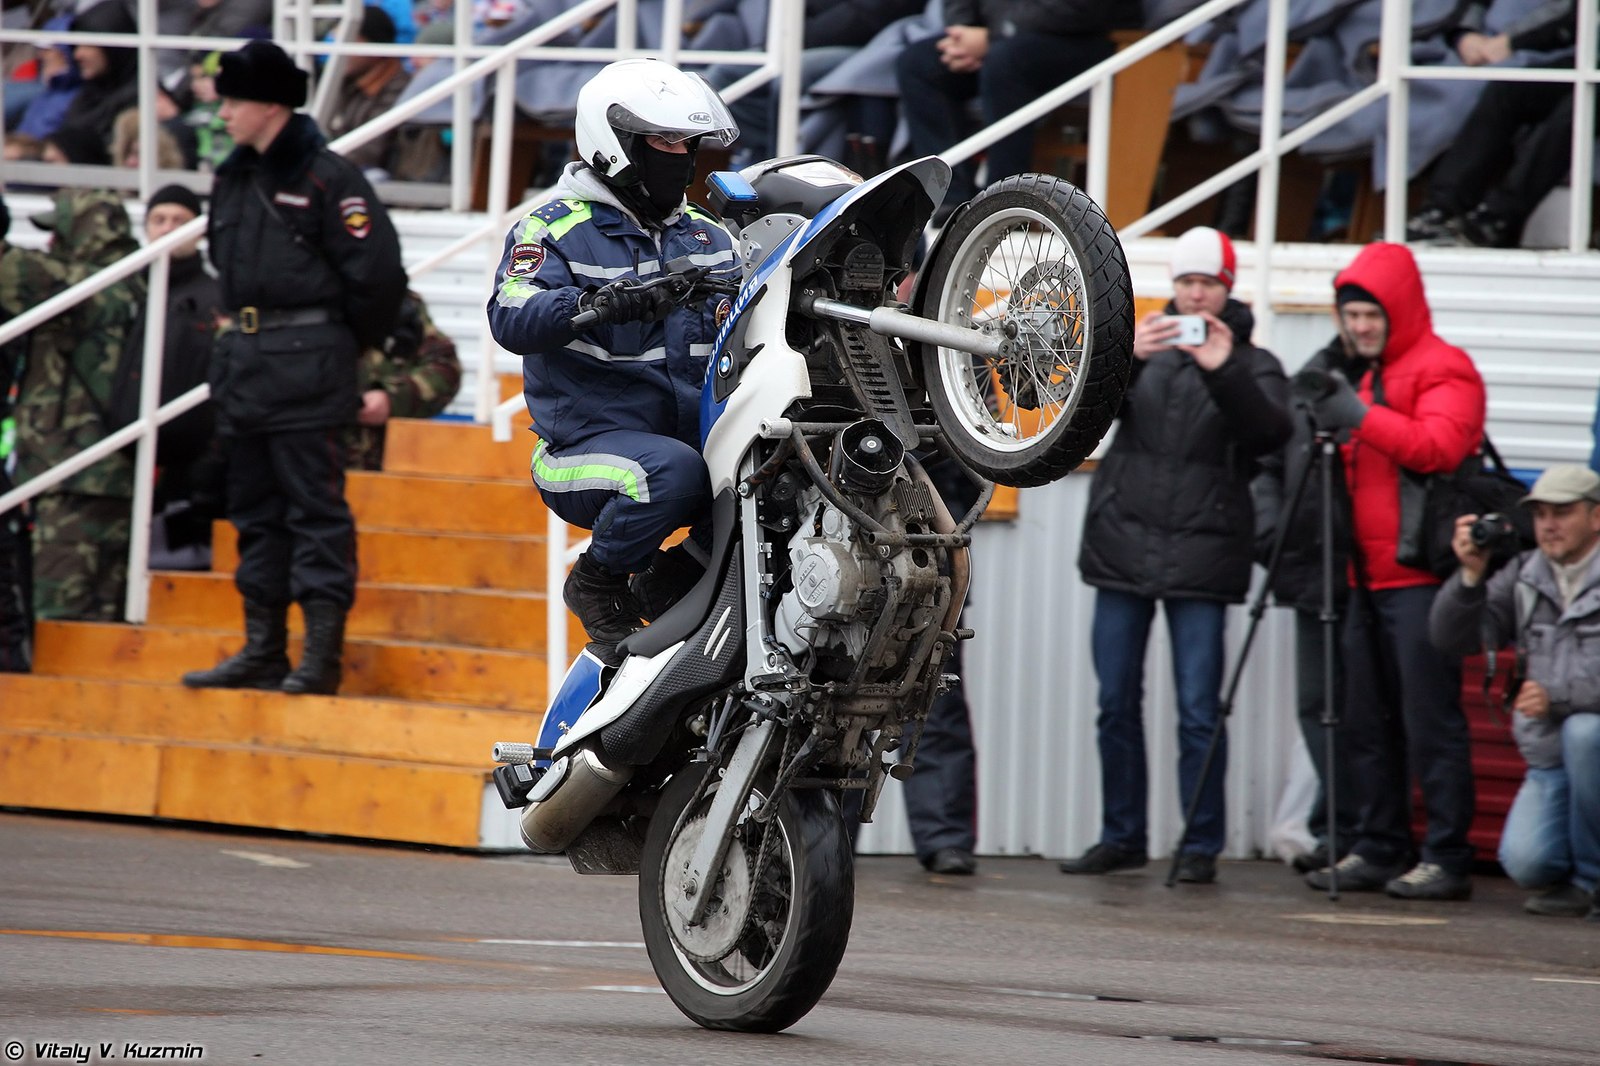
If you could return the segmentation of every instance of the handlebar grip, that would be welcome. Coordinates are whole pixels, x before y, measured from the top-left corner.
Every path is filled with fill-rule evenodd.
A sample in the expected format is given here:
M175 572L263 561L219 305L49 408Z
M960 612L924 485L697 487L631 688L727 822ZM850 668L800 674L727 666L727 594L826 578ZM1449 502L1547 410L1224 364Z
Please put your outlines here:
M570 321L571 327L576 330L581 330L600 323L603 317L601 308L590 308L575 315Z

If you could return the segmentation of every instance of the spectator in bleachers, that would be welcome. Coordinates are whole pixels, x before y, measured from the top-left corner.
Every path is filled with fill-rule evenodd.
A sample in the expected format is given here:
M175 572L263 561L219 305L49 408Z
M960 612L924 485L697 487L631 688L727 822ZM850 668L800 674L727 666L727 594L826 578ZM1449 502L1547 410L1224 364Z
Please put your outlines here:
M22 484L103 439L108 434L108 409L113 376L145 288L137 276L113 284L35 329L30 335L25 365L20 377L17 410L17 481ZM119 451L34 498L34 609L37 617L115 620L122 617L130 526L132 459ZM9 252L0 262L0 317L15 316L137 250L127 213L114 193L88 190L62 190L50 210L33 216L34 223L52 231L48 254Z
M1566 179L1571 163L1574 93L1568 84L1493 81L1485 87L1460 135L1434 166L1423 206L1407 223L1408 241L1500 247L1516 247L1527 219L1547 194ZM1517 51L1555 53L1572 46L1575 32L1575 7L1571 0L1552 0L1508 30L1491 36L1476 32L1462 33L1457 45L1469 66L1501 61Z
M925 0L806 0L800 75L802 93L892 23L923 10ZM739 126L740 136L735 148L741 159L764 160L775 154L774 139L777 127L777 80L728 105ZM705 77L715 86L722 90L750 72L753 67L729 65L710 68Z
M219 113L221 102L215 88L215 78L219 69L221 52L211 52L191 66L188 86L192 100L191 108L183 117L183 122L194 132L196 161L198 168L205 171L212 171L230 155L235 145Z
M26 519L21 507L0 513L0 672L26 672L31 669L32 616L30 583L31 567ZM8 471L15 440L15 420L12 414L12 389L22 369L21 360L27 349L26 338L0 346L0 496L13 488ZM15 248L7 243L11 216L3 198L0 194L0 287L20 277L22 270L32 270L29 260L41 253ZM0 325L14 313L0 303ZM14 256L20 257L17 263L8 262Z
M229 38L269 34L272 28L273 12L273 0L178 0L189 7L187 25L178 35L211 38Z
M1115 49L1108 32L1113 29L1140 25L1140 0L949 0L944 9L946 28L942 37L909 44L899 56L897 68L903 112L909 128L914 155L935 154L949 148L971 130L965 109L976 98L984 125L991 125L1112 55ZM1033 127L1026 127L988 146L986 179L991 183L1030 169L1033 146ZM959 167L946 205L960 204L975 193L975 166L970 162Z
M64 114L58 132L86 133L98 139L104 150L109 151L113 126L117 115L128 108L137 106L137 73L138 54L136 49L77 44L72 52L84 82ZM72 31L104 34L133 34L137 28L133 16L121 0L102 0L73 18Z
M392 418L429 418L444 411L460 389L461 367L453 341L436 327L420 294L410 290L402 303L398 323L382 347L365 348L362 358L362 404L356 423L346 434L347 468L381 471L387 423Z
M1345 695L1341 752L1358 795L1359 825L1349 853L1337 863L1339 889L1383 892L1404 899L1459 900L1470 897L1473 850L1467 836L1475 809L1467 722L1462 709L1460 662L1441 653L1427 639L1427 617L1441 581L1429 570L1400 562L1401 544L1426 539L1414 525L1423 510L1401 505L1402 469L1421 475L1454 472L1483 441L1485 386L1469 355L1434 334L1420 273L1407 246L1380 242L1369 245L1335 279L1336 308L1346 361L1343 372L1325 376L1330 387L1307 397L1316 423L1322 430L1351 431L1343 458L1351 508L1353 588L1343 634ZM1427 833L1414 866L1411 824L1413 777L1420 786L1427 815ZM1327 868L1306 875L1309 886L1327 891L1333 878Z
M113 128L110 160L117 166L136 168L140 163L140 110L131 108L119 114ZM189 169L191 160L184 150L171 124L159 121L156 130L157 152L156 166L161 169ZM184 125L180 130L193 143L192 132Z
M111 163L107 142L103 140L93 131L84 127L64 126L45 138L41 145L38 158L44 162L60 165L93 166L105 166Z
M70 47L64 44L41 48L38 54L40 90L28 103L17 124L8 134L3 157L8 160L36 158L38 145L59 127L81 87L82 81ZM71 19L62 16L45 23L45 29L66 29ZM28 139L13 146L13 139L16 135ZM12 90L7 86L8 97Z
M1544 472L1521 503L1532 508L1538 549L1525 551L1490 577L1490 552L1471 538L1475 514L1458 518L1452 546L1461 566L1440 591L1430 615L1431 638L1443 650L1457 656L1514 644L1526 675L1512 699L1512 730L1528 769L1505 822L1498 856L1507 873L1523 888L1541 890L1523 905L1533 915L1600 918L1600 654L1593 631L1600 620L1600 476L1580 466L1553 466Z
M348 56L345 61L343 80L333 102L327 123L327 132L331 140L360 126L392 109L411 77L398 57ZM393 170L391 156L396 141L393 130L343 154L349 161L366 172L369 180L383 180ZM396 24L382 8L369 5L364 8L357 42L391 44L396 42Z

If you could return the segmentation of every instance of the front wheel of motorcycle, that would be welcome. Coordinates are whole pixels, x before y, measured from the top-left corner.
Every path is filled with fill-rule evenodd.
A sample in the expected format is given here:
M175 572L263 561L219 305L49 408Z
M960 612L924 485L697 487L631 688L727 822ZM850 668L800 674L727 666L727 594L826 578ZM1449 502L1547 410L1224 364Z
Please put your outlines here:
M704 917L697 923L686 923L677 906L686 893L685 874L716 791L715 782L689 807L706 766L692 763L668 782L647 831L640 872L640 915L648 955L665 991L684 1014L706 1029L775 1033L797 1022L817 1003L831 982L845 950L853 912L853 854L835 796L824 790L789 790L781 797L774 820L760 824L749 813L766 801L767 780L758 780L722 866Z
M932 406L954 449L966 464L992 481L1020 487L1048 483L1071 471L1092 452L1117 415L1131 370L1134 316L1131 282L1121 243L1099 206L1070 183L1045 175L1025 174L992 185L952 218L919 287L918 315L974 328L1007 341L1007 350L992 358L930 345L923 346L924 379Z

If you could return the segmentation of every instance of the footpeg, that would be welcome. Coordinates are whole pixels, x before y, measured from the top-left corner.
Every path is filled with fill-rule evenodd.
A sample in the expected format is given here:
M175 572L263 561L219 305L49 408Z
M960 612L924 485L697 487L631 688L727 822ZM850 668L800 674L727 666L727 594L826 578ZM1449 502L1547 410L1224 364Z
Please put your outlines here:
M530 765L536 761L549 759L552 752L525 743L501 742L494 744L491 757L500 765L493 772L492 776L499 795L506 808L514 810L525 808L529 802L528 796L546 770Z

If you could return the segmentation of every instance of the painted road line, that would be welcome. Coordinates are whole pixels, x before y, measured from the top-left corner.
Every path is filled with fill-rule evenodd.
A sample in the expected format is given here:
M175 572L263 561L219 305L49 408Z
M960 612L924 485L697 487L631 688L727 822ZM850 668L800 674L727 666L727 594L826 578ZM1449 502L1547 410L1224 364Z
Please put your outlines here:
M1561 978L1553 977L1536 977L1531 979L1536 982L1546 983L1576 984L1583 985L1600 985L1600 979Z
M264 853L239 850L222 850L222 854L250 861L263 866L290 869L300 869L309 868L310 864L298 861L287 857Z
M1281 915L1284 919L1325 924L1389 927L1394 926L1439 926L1449 924L1449 919L1372 913L1316 913L1309 913Z
M597 985L595 986L586 986L585 990L608 992L650 994L666 994L663 988L652 986L628 985Z
M471 942L483 944L548 947L593 948L619 948L642 949L646 946L643 942L625 941L558 940L548 939L482 938Z

